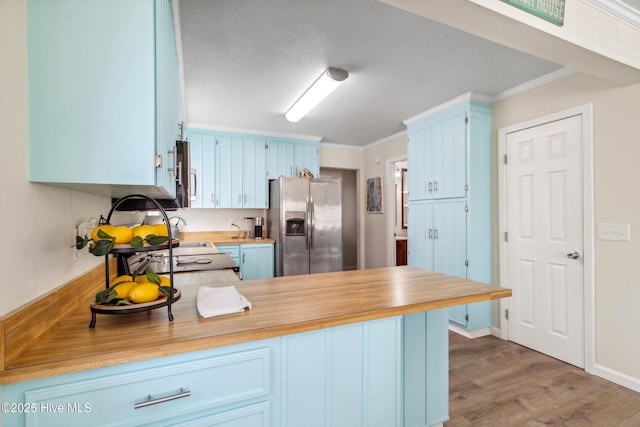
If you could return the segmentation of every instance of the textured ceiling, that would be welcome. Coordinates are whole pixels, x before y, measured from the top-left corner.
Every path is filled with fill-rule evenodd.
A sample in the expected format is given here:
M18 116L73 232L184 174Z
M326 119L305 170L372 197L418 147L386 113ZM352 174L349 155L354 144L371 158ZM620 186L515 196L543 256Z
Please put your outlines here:
M361 146L375 142L405 129L402 121L470 91L494 95L557 70L560 66L473 36L372 0L179 0L187 123L250 130L261 132L322 137L323 142ZM337 90L297 123L289 123L283 115L302 93L329 66L347 69L351 75Z

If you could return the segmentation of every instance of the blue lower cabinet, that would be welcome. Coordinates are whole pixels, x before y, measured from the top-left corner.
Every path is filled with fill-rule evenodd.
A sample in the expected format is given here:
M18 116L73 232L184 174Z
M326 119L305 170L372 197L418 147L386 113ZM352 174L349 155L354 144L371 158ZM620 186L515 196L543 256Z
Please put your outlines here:
M282 400L282 426L303 426L308 427L319 426L400 426L402 418L402 354L401 350L402 336L402 317L397 317L283 337Z
M191 353L49 378L2 386L3 402L19 403L17 412L3 413L2 426L83 426L199 425L184 422L188 419L199 419L206 425L216 425L215 420L220 420L219 425L233 425L254 426L278 425L277 411L272 413L268 408L277 403L279 338ZM234 416L239 424L228 423ZM243 418L252 422L241 424Z
M28 426L162 426L289 427L340 426L357 427L430 426L448 420L448 350L447 309L369 321L105 368L2 386L2 425L15 427Z
M240 268L244 280L270 278L274 277L274 245L270 243L263 244L235 244L215 245L219 251L228 253Z

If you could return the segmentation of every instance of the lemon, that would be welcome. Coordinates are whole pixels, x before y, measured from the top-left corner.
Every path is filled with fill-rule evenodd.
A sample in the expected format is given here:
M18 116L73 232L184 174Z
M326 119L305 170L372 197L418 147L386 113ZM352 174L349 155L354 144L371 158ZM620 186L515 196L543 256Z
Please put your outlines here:
M124 282L129 282L133 281L133 279L131 275L122 275L115 278L111 281L111 286L113 286L119 283Z
M95 242L102 240L98 236L98 231L102 230L102 231L108 235L113 237L114 233L115 227L109 224L103 224L93 229L91 233L91 239Z
M158 236L164 236L168 237L168 230L166 224L162 223L158 224L151 225L154 229L154 234Z
M132 230L133 234L133 238L138 236L143 239L146 239L147 236L151 234L156 234L156 230L153 226L144 224L140 224L142 225L135 226Z
M133 231L129 227L125 226L117 226L113 228L113 232L112 236L115 238L114 243L119 244L126 244L130 243L133 237Z
M126 282L121 282L115 285L114 289L116 290L117 294L116 298L124 299L128 297L130 292L133 287L139 285L135 282L131 281L124 281Z
M135 282L140 284L143 283L152 283L154 282L150 282L146 275L143 274L136 277ZM169 277L163 276L159 276L161 282L159 286L164 286L169 287L170 285L170 281Z
M161 280L160 286L163 287L170 287L171 283L169 277L163 276L159 276Z
M149 281L146 276L145 274L141 274L137 276L136 275L135 282L138 283L149 283Z
M143 303L153 301L157 299L160 295L159 285L148 282L137 284L131 288L128 294L129 300L134 303Z

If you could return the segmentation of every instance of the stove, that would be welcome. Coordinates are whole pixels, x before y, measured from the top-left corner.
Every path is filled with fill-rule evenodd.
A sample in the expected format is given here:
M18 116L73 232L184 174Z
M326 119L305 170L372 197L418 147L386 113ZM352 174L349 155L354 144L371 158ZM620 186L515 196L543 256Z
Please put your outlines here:
M159 274L168 274L170 271L170 265L173 264L173 270L174 274L178 274L188 272L200 272L220 270L232 270L238 275L240 271L239 267L227 253L219 252L215 246L209 243L189 243L173 248L173 256L170 258L168 249L159 251L145 252L136 254L128 259L128 268L130 273L137 272L144 272L148 267L152 271Z

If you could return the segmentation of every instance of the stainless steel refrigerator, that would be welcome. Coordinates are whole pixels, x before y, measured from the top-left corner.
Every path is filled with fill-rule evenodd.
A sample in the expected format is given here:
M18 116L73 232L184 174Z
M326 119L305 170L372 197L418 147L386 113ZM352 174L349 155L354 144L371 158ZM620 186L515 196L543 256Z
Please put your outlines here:
M281 177L270 182L270 203L267 226L269 237L275 240L275 265L276 276L282 276L337 271L342 271L342 208L341 179Z

